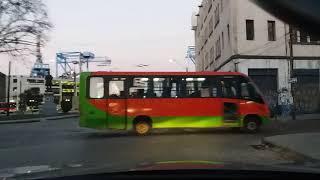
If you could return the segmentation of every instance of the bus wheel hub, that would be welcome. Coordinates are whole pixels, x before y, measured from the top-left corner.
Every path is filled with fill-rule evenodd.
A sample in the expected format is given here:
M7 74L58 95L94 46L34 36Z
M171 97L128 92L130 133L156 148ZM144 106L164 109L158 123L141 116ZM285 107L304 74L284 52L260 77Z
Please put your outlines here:
M140 134L144 134L148 132L149 130L149 126L145 123L138 123L136 126L136 131Z

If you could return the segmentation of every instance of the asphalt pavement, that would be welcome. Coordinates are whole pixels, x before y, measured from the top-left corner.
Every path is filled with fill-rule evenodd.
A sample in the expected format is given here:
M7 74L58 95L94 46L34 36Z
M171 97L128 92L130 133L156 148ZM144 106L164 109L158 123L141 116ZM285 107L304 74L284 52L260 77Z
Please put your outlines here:
M269 165L278 164L295 163L295 158L284 156L280 153L271 149L265 148L258 148L263 137L278 134L284 134L288 132L302 131L299 123L295 126L266 127L260 134L248 134L236 132L226 129L190 130L158 130L147 136L136 136L131 133L119 131L100 131L82 128L78 127L78 118L70 118L66 119L53 121L42 121L34 123L22 124L6 124L0 125L0 169L27 166L49 165L62 167L61 166L73 164L99 164L109 167L126 169L135 167L140 164L164 161L199 160L223 162L230 162L252 164L265 164ZM310 127L304 128L308 131L320 131L311 123Z

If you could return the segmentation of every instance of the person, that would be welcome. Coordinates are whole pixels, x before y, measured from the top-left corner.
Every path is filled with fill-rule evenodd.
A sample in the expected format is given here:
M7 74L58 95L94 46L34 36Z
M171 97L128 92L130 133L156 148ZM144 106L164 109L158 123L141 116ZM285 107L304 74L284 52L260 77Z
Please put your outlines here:
M50 74L49 72L48 74L45 78L46 91L49 92L52 90L52 82L53 78Z
M280 121L283 123L287 123L289 119L291 110L291 104L292 104L288 89L283 87L279 93L278 99L280 110Z

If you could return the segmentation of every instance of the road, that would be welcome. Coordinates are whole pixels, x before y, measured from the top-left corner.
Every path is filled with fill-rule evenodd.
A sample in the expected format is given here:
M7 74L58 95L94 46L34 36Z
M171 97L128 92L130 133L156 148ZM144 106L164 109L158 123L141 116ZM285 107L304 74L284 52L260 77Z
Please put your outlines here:
M277 152L268 149L264 150L258 150L251 146L261 144L261 138L267 135L285 133L284 131L266 129L258 134L254 134L236 133L229 130L185 130L173 131L159 130L148 136L142 137L136 136L126 132L102 131L92 130L78 127L78 118L51 121L44 121L36 123L0 125L0 169L26 166L45 165L60 166L71 164L97 164L117 168L132 168L139 164L149 162L187 160L205 160L223 162L232 162L260 164L268 164L291 163L295 160L283 156ZM295 132L292 128L290 132Z

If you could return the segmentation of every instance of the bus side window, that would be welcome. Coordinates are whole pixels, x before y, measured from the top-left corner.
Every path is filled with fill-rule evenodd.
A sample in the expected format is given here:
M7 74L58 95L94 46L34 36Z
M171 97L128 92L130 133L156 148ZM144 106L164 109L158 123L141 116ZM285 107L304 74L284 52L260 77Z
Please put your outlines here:
M248 83L241 83L241 97L245 99L250 99L250 95L248 87Z
M231 77L229 78L225 78L222 80L220 82L222 93L222 97L227 98L239 98L238 95L238 83L236 79L236 78Z
M89 96L90 98L99 99L104 98L104 78L100 77L91 77L90 79L89 92Z
M251 100L259 103L263 103L264 102L261 96L256 90L253 84L247 80L245 79L243 79L241 85L241 98L248 100Z
M151 93L152 94L153 93L152 89L150 89L151 84L150 82L150 78L144 77L136 77L138 78L133 78L133 82L132 80L129 90L129 97L132 98L143 98L152 97Z
M124 81L109 81L109 97L114 98L123 98L125 97L124 88Z
M182 96L180 95L181 87L180 82L178 78L154 78L153 81L153 85L154 95L155 97L170 98L176 98Z
M198 83L197 78L192 78L188 77L187 79L186 77L186 97L192 98L201 97L201 90L199 88L199 81ZM201 88L201 85L200 86Z
M210 90L210 83L209 79L205 78L200 78L196 79L201 83L200 89L201 95L201 97L211 97Z

